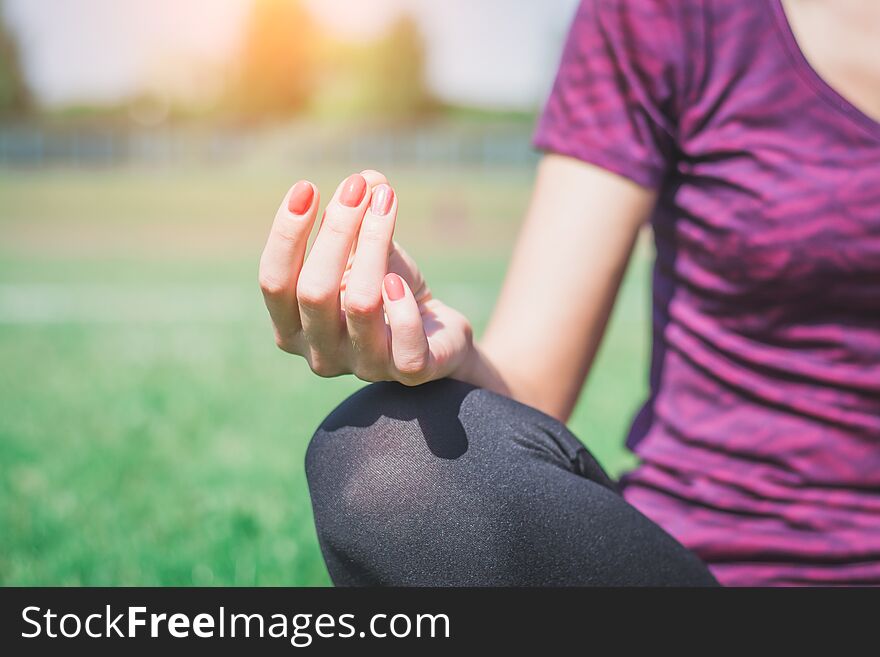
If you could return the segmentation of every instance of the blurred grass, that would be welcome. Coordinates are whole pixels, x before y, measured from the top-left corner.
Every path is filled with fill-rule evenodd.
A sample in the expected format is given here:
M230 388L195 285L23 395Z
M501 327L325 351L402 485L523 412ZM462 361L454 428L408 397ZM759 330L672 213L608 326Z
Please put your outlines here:
M317 380L302 362L275 349L255 280L258 255L274 209L288 185L306 172L211 169L198 171L66 170L0 173L0 585L321 585L329 583L315 540L302 463L309 434L332 407L361 384L350 378ZM529 171L388 171L402 200L398 237L422 263L434 292L469 315L479 329L486 323L529 192ZM617 474L633 462L621 445L630 419L646 392L649 255L642 247L629 270L605 345L571 425L610 471ZM347 171L325 170L313 178L328 195Z

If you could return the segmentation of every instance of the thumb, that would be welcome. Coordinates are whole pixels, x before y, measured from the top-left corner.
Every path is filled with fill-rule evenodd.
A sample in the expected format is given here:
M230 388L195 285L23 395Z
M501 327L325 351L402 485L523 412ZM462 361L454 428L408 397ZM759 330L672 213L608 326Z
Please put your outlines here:
M406 281L411 291L413 296L418 303L423 303L431 298L431 294L424 277L421 271L413 258L395 241L393 241L388 260L388 271L399 275Z

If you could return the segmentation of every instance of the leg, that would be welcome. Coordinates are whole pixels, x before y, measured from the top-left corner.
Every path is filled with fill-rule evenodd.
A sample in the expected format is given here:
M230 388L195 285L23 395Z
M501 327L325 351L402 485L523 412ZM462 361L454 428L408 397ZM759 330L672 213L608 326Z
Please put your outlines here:
M613 483L577 439L562 424L536 410L499 395L450 379L412 388L390 383L371 384L348 399L327 418L312 439L305 462L320 543L333 581L339 585L705 585L715 582L699 559L616 494Z

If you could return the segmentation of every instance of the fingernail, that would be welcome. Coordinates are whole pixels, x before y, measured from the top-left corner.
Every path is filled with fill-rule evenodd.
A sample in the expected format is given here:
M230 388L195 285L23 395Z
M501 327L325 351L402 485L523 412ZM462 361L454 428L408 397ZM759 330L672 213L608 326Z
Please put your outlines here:
M348 207L357 207L362 201L366 191L367 185L366 180L359 174L353 174L346 179L343 184L339 199L342 204Z
M301 215L305 214L311 205L314 195L314 190L311 184L304 180L296 183L291 190L288 201L288 209L292 214Z
M400 300L405 296L405 292L402 280L397 274L389 273L384 278L384 287L389 300L394 301Z
M375 215L387 215L391 208L394 200L394 193L391 187L386 184L380 184L373 190L373 194L371 200L371 213Z

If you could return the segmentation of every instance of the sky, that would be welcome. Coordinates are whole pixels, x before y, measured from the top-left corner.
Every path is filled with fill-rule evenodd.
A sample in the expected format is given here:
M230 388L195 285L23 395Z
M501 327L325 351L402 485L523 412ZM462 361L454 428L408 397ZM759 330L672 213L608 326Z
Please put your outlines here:
M4 14L19 40L27 76L39 99L47 105L116 101L159 85L177 95L210 94L210 76L199 73L221 67L236 46L253 0L4 0ZM303 0L321 26L340 38L363 41L378 36L403 10L412 13L421 28L427 51L427 77L429 86L443 101L499 109L531 109L541 102L551 84L562 41L578 0Z

